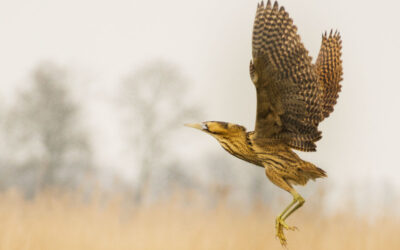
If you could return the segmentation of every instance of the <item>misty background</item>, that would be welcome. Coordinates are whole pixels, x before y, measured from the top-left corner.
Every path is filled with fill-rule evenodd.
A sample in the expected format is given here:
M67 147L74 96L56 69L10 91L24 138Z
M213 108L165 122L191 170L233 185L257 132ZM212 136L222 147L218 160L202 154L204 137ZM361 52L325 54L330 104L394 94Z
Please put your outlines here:
M1 34L0 59L0 186L2 190L17 188L30 197L40 190L50 188L71 189L89 192L96 189L123 192L137 202L148 202L167 197L177 190L190 190L200 194L211 201L222 197L244 206L262 202L273 206L278 199L290 200L290 196L270 183L263 170L226 154L213 138L182 126L187 122L218 120L241 124L252 130L255 122L256 94L249 77L248 67L251 56L251 34L257 1L150 1L42 1L0 1L0 30ZM330 177L297 189L307 198L322 192L323 199L317 199L327 211L342 209L351 199L362 212L375 213L387 208L400 211L400 168L397 158L400 101L398 95L400 90L397 70L400 53L400 35L397 31L400 20L397 14L399 4L394 1L305 1L280 0L278 4L283 5L293 19L304 44L315 60L324 30L338 29L342 35L344 79L338 103L329 118L320 125L323 135L316 153L299 153L302 158L326 170Z

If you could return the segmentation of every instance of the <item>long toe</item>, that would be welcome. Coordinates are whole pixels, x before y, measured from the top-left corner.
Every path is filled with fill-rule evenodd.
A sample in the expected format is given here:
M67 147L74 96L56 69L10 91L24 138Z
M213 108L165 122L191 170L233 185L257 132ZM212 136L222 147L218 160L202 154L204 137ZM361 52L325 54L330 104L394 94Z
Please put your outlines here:
M293 231L298 230L298 228L294 226L288 226L284 220L280 218L278 218L277 221L277 223L281 225L281 226L287 230L289 230Z
M287 241L283 231L283 227L281 227L277 229L276 236L279 240L281 245L284 246L288 245L287 244Z
M279 240L281 245L284 246L288 245L287 244L287 241L283 230L284 228L281 223L277 220L276 223L276 236Z
M293 231L298 229L297 228L297 227L288 226L282 218L278 217L276 220L276 237L279 239L282 246L286 246L287 245L287 241L286 237L284 233L284 229Z

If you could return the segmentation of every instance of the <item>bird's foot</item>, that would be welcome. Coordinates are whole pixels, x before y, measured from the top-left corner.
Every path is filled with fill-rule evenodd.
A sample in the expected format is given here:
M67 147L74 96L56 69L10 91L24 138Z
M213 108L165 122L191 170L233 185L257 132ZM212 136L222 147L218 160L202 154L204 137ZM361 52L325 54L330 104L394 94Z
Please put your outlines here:
M284 234L283 228L284 229L293 231L298 229L297 228L297 227L288 226L282 218L278 217L276 220L276 237L279 239L282 246L286 246L287 244L286 236Z

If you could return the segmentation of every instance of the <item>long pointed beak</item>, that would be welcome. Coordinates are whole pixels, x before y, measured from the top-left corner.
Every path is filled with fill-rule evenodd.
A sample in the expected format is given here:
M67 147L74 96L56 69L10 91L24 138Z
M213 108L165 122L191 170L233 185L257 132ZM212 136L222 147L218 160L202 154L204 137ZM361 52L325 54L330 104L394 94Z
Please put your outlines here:
M202 130L202 125L199 123L191 123L187 124L184 124L184 126L191 127L197 129Z

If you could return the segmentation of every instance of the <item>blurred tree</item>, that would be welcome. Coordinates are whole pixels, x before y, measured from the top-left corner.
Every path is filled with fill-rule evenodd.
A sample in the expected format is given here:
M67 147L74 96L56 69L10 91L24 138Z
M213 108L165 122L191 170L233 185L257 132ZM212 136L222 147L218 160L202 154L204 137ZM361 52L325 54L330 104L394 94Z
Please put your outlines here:
M39 189L56 186L61 187L72 187L78 184L90 168L91 164L91 153L87 138L79 126L79 106L72 98L68 89L66 72L51 63L42 64L34 71L32 82L29 88L20 92L17 97L15 104L8 113L7 121L5 125L7 134L9 155L8 159L9 165L13 166L15 176L9 180L33 193Z
M150 178L151 172L163 169L163 166L176 177L180 177L184 178L186 175L182 173L178 163L170 164L177 161L170 155L173 154L168 143L178 128L182 128L184 122L197 117L199 113L199 108L190 105L187 99L187 92L188 82L174 66L164 62L152 62L139 69L128 77L123 84L122 93L122 101L127 109L128 119L128 129L130 136L131 145L135 153L137 164L140 168L135 198L137 202L140 202L149 189ZM175 181L185 183L185 180L180 180L176 179ZM172 171L173 165L176 166Z

